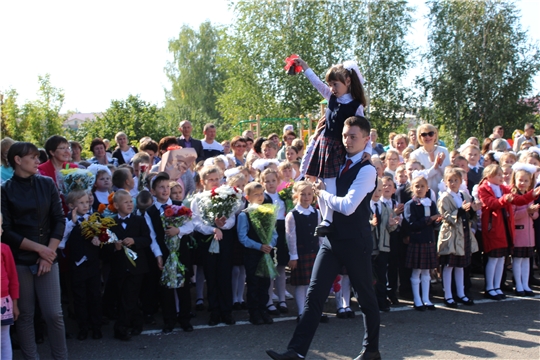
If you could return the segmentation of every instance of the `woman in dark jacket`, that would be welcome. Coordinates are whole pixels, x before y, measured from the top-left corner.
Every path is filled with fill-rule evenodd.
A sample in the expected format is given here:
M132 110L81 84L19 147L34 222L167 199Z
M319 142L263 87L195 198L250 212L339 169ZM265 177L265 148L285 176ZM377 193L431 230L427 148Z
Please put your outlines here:
M39 151L33 144L26 142L16 142L9 150L7 158L14 171L13 177L1 185L1 211L4 219L2 241L10 246L14 256L20 284L20 296L19 303L20 315L16 324L19 341L24 358L29 359L39 358L35 341L33 321L36 295L48 330L52 356L55 359L67 359L67 350L60 295L59 271L56 259L56 250L63 236L65 225L65 220L59 195L55 184L51 178L38 175Z
M127 136L124 132L120 132L116 134L115 138L118 148L112 153L112 157L118 159L118 165L129 164L134 155L138 152L137 148L129 145L129 142Z

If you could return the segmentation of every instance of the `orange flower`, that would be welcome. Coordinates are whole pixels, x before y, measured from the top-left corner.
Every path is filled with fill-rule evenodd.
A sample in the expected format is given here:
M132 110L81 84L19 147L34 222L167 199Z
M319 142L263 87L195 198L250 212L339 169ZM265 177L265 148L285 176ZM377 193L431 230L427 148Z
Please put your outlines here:
M108 211L111 211L113 213L117 213L117 210L112 202L106 207L110 210Z
M108 203L111 204L113 203L113 198L115 193L113 192L111 192L108 196Z
M170 207L166 207L164 211L164 215L167 217L171 217L175 215L174 210Z
M98 206L98 210L97 210L101 215L104 212L107 207L105 204L101 204Z

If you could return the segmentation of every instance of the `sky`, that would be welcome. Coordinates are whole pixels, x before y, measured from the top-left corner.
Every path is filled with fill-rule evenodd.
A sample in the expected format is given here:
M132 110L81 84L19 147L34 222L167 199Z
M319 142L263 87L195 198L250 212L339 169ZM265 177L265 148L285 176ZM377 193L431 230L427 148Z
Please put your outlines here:
M0 26L2 53L0 57L0 93L12 88L17 90L20 104L35 99L38 88L38 75L50 74L52 86L65 90L65 101L62 111L99 112L109 107L111 100L126 99L129 94L140 95L141 99L151 103L161 105L164 99L164 89L170 85L163 70L171 57L168 51L168 41L178 36L182 26L187 25L197 29L201 22L209 20L214 24L230 25L233 13L228 8L229 0L179 0L171 1L159 0L149 1L99 0L91 1L55 0L32 0L28 1L5 1L0 14ZM531 39L540 43L540 0L516 0L516 4L521 13L523 28L527 30ZM415 16L418 20L409 36L416 46L426 45L425 21L421 17L428 13L423 0L410 0L411 4L418 7ZM535 92L540 92L540 75L535 78Z

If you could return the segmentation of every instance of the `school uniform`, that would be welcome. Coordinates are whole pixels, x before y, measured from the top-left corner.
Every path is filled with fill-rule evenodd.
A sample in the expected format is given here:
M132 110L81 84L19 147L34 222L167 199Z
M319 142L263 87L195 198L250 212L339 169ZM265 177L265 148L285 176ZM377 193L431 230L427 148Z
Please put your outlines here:
M311 206L307 209L298 204L286 217L286 235L290 260L297 260L297 265L295 269L291 271L290 284L296 286L309 285L315 259L320 245L321 239L314 235L315 229L321 219L319 213Z
M286 208L283 200L281 200L278 193L270 194L265 191L264 194L264 199L263 203L268 204L274 204L278 206L278 212L277 217L276 226L278 237L276 245L277 250L273 250L272 255L275 258L277 266L287 266L290 258L287 246L285 223Z
M148 262L144 248L150 246L151 242L149 229L143 217L131 214L124 218L114 216L117 224L110 229L121 240L130 237L134 239L134 243L130 248L137 253L136 266L129 261L123 249L116 250L116 245L109 245L110 250L113 254L111 264L112 270L110 276L115 278L117 282L119 297L118 318L114 326L115 337L125 340L129 339L128 329L133 327L132 334L138 334L142 329L144 320L141 312L137 304L144 274L148 272Z
M428 217L438 214L436 203L427 198L422 199L412 199L405 204L404 211L405 217L409 230L409 243L406 260L406 267L413 269L433 269L438 267L436 244L434 233L435 227L439 225Z
M373 242L372 263L373 271L375 278L375 282L374 286L378 304L380 309L384 310L388 308L386 287L387 281L387 273L388 261L391 248L390 239L390 233L396 229L397 225L389 225L389 221L393 216L393 210L387 207L380 199L378 202L370 201L370 205L372 213L370 218L377 217L379 223L375 226L371 225L372 231Z
M199 233L198 238L206 239L198 243L198 249L200 253L207 289L207 293L210 315L210 322L217 325L221 320L227 323L232 322L232 309L233 305L232 296L232 271L233 230L236 220L234 213L229 217L221 230L223 234L222 240L218 241L219 249L219 253L208 253L212 239L205 241L209 238L213 238L215 227L207 225L202 221L197 201L193 201L191 205L193 213L193 220L194 230Z
M192 269L190 249L190 240L189 236L193 231L194 226L192 221L188 221L179 228L181 237L180 244L177 254L179 262L185 266L184 281L184 285L179 288L170 288L160 283L162 271L158 269L158 274L156 283L164 321L164 328L172 330L176 322L177 317L184 330L191 327L190 322L191 301L190 290L190 279L192 275ZM162 204L156 201L152 206L147 209L147 216L155 234L155 239L158 249L153 249L152 253L157 257L161 255L164 266L171 252L166 243L164 225L161 219L161 215L167 205L182 205L181 202L173 201L169 199L166 203ZM175 296L175 292L178 299L179 305L179 311L177 316ZM150 261L155 263L157 269L157 262L154 260Z
M472 194L472 190L474 186L478 184L482 180L484 168L478 164L475 166L473 166L469 164L470 165L468 165L470 169L467 173L467 189L469 190L469 194Z
M399 284L399 292L401 297L405 296L408 297L412 294L411 284L409 280L412 274L412 269L406 267L406 261L408 246L404 241L404 238L408 237L408 225L406 221L402 221L400 228L399 233L396 232L399 239L397 248ZM405 204L412 199L412 191L410 188L410 184L408 181L407 183L398 185L395 196L398 203Z
M246 209L238 215L237 231L239 240L245 248L244 255L244 264L246 272L247 293L246 296L248 310L251 318L257 318L266 313L266 305L269 299L268 290L270 286L270 278L256 275L258 266L264 254L261 250L262 241L257 234L253 226ZM277 244L277 231L274 230L270 246L273 247Z
M308 292L306 304L302 316L288 345L288 349L294 351L302 356L306 355L320 320L325 302L328 296L330 288L342 267L346 267L352 285L358 294L358 301L364 314L365 331L363 342L366 352L378 352L380 316L372 280L371 251L373 246L369 221L370 213L370 201L372 193L376 186L376 170L369 162L361 162L363 151L346 160L350 166L341 168L336 183L337 190L335 195L322 190L319 193L319 198L331 207L340 210L334 212L333 224L335 230L323 241L315 262Z
M101 281L100 260L99 256L100 252L100 247L92 244L90 239L85 238L82 234L81 230L80 223L87 219L89 215L79 216L76 223L73 222L71 212L68 214L64 238L70 249L71 290L73 294L74 308L75 315L80 331L87 331L90 329L97 331L101 329L102 304L101 299Z
M400 234L401 226L399 223L394 230L390 232L390 251L388 257L387 280L387 293L392 302L397 302L396 292L398 289L399 267L399 255L400 243L402 243L402 238ZM381 202L385 204L388 209L395 209L398 203L395 199L391 198L392 199L381 198ZM395 216L395 212L393 211L391 216Z

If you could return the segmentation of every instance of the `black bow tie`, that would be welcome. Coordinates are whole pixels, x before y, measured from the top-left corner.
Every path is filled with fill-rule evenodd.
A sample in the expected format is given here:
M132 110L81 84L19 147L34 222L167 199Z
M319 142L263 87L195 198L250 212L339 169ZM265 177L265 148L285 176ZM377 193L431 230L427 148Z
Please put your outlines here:
M79 224L80 223L84 221L85 220L84 216L80 216L78 219Z
M128 217L121 219L119 217L119 220L121 224L126 223L126 225L129 219L129 217Z

